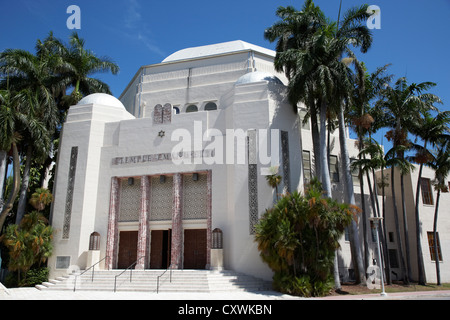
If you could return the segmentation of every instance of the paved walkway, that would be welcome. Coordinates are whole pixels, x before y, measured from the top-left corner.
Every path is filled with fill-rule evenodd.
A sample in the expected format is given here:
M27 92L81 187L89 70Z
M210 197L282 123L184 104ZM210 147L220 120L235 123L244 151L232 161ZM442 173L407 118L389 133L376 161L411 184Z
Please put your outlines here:
M321 298L308 299L288 295L273 291L255 292L239 292L191 293L168 293L128 292L84 291L75 291L39 290L35 288L16 288L14 289L8 289L8 293L0 291L0 300L230 300L228 301L237 300L450 300L450 290L446 291L402 292L404 293L389 293L385 298L379 294L355 295L332 296Z
M161 292L157 294L153 292L125 292L99 291L82 291L80 290L75 292L67 290L62 291L56 290L39 290L35 288L17 288L8 290L9 294L0 292L0 300L297 300L302 298L292 296L273 291L265 292L248 292L242 291L205 293L201 292L197 293L175 292Z

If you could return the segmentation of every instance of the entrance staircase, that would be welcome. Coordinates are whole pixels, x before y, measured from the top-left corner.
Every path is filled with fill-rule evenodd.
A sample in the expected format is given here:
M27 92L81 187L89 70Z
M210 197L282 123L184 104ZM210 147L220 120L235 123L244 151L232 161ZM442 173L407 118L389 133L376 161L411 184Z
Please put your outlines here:
M73 274L53 279L36 286L38 290L74 290L75 285L75 290L122 291L167 292L195 292L252 291L266 291L272 289L270 282L247 275L229 271L189 270L174 270L170 271L160 270L128 270L115 280L116 276L120 274L123 270L96 270L93 277L90 271L83 274Z

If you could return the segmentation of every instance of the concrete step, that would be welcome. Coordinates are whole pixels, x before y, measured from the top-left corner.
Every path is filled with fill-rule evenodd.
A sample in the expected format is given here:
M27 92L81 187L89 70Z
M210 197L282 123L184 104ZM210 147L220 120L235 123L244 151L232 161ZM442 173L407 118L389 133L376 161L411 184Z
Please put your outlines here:
M91 271L83 274L74 274L56 278L35 286L40 290L73 290L76 280L76 290L84 290L113 291L116 277L116 291L142 291L153 292L157 290L157 280L160 275L160 282L159 291L164 292L199 292L238 291L259 291L271 289L271 283L248 275L238 273L228 270L220 271L198 270L172 270L172 272L161 270L139 270L127 271L122 274L122 270L99 270L94 273L93 279Z

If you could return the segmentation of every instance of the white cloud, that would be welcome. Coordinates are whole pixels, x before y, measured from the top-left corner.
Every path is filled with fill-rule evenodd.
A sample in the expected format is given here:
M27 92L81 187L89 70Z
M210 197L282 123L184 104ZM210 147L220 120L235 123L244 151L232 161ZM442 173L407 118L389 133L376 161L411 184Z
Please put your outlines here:
M145 21L143 21L141 13L142 11L142 7L138 0L127 0L127 9L125 13L124 21L124 25L125 29L123 30L126 37L135 41L139 42L143 45L150 51L164 58L166 55L152 39L148 30L150 30Z

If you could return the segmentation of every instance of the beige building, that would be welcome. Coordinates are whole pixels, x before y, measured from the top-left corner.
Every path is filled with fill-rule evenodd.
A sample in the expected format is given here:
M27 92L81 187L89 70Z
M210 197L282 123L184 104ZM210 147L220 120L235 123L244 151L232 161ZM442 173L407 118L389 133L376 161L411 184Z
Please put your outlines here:
M275 166L283 178L281 186L284 192L302 189L313 172L313 150L309 124L302 124L303 112L294 113L286 98L286 78L274 70L273 63L276 52L241 41L223 43L181 50L173 54L160 63L141 67L118 99L104 94L90 95L71 107L62 134L54 192L55 200L52 211L52 224L55 230L53 256L48 260L52 278L74 269L85 269L100 261L99 269L123 269L134 263L136 268L164 269L168 267L190 269L228 269L270 280L273 272L261 261L254 238L254 227L266 209L273 205L276 196L264 178ZM331 171L334 198L343 199L343 182L337 130L331 137ZM340 273L343 279L353 278L349 244L343 237L339 254ZM358 153L353 140L347 137L351 157L356 158ZM368 215L372 215L368 188L365 192ZM359 200L359 183L355 180L355 191ZM370 242L370 256L374 257L374 245ZM426 231L431 230L426 219ZM441 241L449 241L442 235Z

